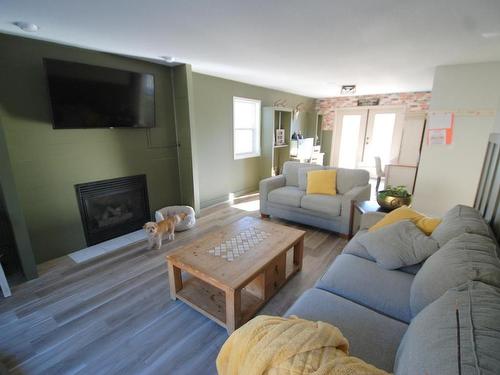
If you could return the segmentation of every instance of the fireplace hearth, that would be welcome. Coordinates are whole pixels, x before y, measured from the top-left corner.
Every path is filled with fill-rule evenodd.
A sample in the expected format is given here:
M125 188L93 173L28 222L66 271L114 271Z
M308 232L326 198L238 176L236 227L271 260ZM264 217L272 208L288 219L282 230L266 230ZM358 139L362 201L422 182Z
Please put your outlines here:
M147 190L146 175L138 175L80 184L75 185L76 192L86 240L88 246L102 242L139 229L151 218Z

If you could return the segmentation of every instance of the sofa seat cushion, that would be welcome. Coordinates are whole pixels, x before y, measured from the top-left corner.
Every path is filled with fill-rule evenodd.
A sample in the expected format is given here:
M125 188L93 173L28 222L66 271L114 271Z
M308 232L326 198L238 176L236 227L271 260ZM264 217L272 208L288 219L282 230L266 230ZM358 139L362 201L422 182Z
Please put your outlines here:
M500 287L500 261L497 256L496 249L496 242L489 237L469 233L465 233L449 241L426 261L415 277L411 290L410 300L412 316L416 316L423 308L441 296L449 289L460 285L470 280L480 280Z
M359 237L358 241L365 247L370 255L376 259L377 264L386 269L398 269L402 267L414 265L420 263L429 257L437 251L439 246L437 241L427 236L410 220L403 220L383 227L376 231L366 233Z
M301 207L310 210L324 213L330 216L340 216L341 212L342 201L342 197L337 195L331 196L333 195L311 194L307 194L302 197L300 204Z
M432 374L446 375L465 374L498 374L500 369L500 289L478 281L470 281L456 288L448 290L444 295L429 305L413 319L402 341L397 353L395 368L395 375ZM457 331L460 336L460 366L458 362L458 348Z
M268 194L268 200L271 202L284 205L296 207L300 207L302 198L305 194L305 192L297 187L293 186L285 186L280 188L273 190Z
M373 262L350 254L340 254L320 280L316 283L316 287L337 294L388 316L408 323L411 318L409 302L411 285L415 276L398 270L385 270Z
M471 233L491 237L491 229L479 212L474 208L462 205L457 205L446 213L443 217L442 221L433 232L431 236L438 241L441 247L445 245L450 240L464 233Z
M392 372L395 357L398 346L407 328L406 324L390 318L339 296L319 289L310 289L304 292L287 312L286 316L295 315L301 318L316 321L323 321L336 326L349 341L349 353L379 368Z

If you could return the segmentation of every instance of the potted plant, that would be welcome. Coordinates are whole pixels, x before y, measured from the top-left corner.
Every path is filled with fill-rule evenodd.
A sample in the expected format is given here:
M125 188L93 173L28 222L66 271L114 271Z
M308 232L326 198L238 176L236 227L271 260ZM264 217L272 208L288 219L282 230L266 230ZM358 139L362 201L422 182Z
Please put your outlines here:
M383 208L387 210L393 210L402 206L411 206L412 195L408 191L405 186L395 186L395 187L388 185L385 190L379 191L377 195L377 201L379 205Z

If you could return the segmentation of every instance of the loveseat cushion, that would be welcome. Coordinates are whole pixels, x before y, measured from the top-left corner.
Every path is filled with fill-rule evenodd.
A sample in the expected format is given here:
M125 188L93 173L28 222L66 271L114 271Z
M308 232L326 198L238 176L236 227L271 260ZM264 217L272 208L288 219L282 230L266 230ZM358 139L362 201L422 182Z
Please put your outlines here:
M336 196L317 194L307 194L302 197L301 202L301 207L309 210L314 211L321 212L333 216L339 216L341 212L342 198L341 196L335 195Z
M398 349L395 366L395 375L432 374L447 375L498 374L500 367L500 289L478 281L471 281L449 290L445 294L422 310L412 321ZM460 338L460 365L458 361L458 347L457 331ZM458 325L457 322L457 308L458 312Z
M463 234L449 241L433 255L427 259L415 277L411 289L410 303L412 316L416 316L423 308L441 296L449 289L460 285L470 280L478 280L495 285L500 286L500 263L496 251L496 242L489 237L468 233Z
M319 170L323 170L324 168L323 166L311 164L300 164L298 171L298 187L303 190L305 191L307 188L307 175L309 171Z
M285 185L288 186L293 186L297 187L299 185L298 180L298 170L301 164L301 163L298 162L288 161L284 163L283 168L282 174L285 176Z
M396 270L385 270L373 262L350 254L340 254L319 281L316 283L316 287L334 293L386 315L404 322L409 322L411 317L409 303L411 286L414 275Z
M469 233L478 234L491 237L491 230L486 222L479 212L474 208L463 205L457 205L450 210L443 216L442 221L431 234L432 237L438 241L441 247L445 245L450 240L464 233Z
M284 205L296 207L300 207L302 198L305 194L304 191L295 186L285 186L280 188L272 190L268 195L268 200L271 202Z
M370 255L376 259L377 264L386 269L398 269L402 267L414 265L420 263L437 251L439 246L437 241L427 236L410 220L404 220L383 227L376 231L366 233L359 237L358 241L365 247Z
M334 294L314 288L303 293L287 312L285 316L295 315L301 318L316 321L323 321L336 326L349 341L349 353L377 367L392 372L396 352L399 344L408 326L401 322L393 319Z
M369 184L369 172L365 170L359 169L353 169L337 168L337 194L345 194L353 188L357 186L363 186Z

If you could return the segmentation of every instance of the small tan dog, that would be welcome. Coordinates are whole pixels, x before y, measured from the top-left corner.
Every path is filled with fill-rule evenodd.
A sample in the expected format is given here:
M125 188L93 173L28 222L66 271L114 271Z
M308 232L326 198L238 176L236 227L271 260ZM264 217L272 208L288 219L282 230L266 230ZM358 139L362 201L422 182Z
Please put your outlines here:
M143 227L148 237L149 249L153 249L155 246L159 250L162 244L163 235L168 233L168 240L173 240L175 237L175 226L187 217L187 213L181 213L175 215L169 216L165 219L159 222L147 222Z

